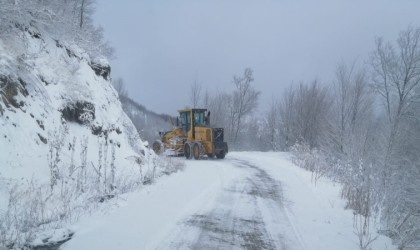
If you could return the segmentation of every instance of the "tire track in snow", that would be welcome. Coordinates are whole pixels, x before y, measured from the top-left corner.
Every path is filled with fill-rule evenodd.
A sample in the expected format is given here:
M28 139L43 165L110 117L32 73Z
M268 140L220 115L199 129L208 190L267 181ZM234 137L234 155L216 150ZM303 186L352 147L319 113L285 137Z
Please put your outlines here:
M297 229L293 226L290 218L284 208L281 184L268 175L267 172L248 162L238 159L225 160L232 167L240 168L244 175L232 182L223 184L223 190L215 199L211 208L203 207L179 223L176 232L169 236L169 241L157 248L162 249L276 249L306 249ZM294 231L293 236L288 231Z
M276 207L280 209L284 215L284 217L288 222L289 225L292 229L295 237L302 250L306 250L307 248L305 241L303 239L302 234L298 227L297 223L296 223L292 214L289 210L284 204L284 200L280 183L279 183L271 177L269 176L267 172L260 168L254 165L247 161L244 160L234 159L242 164L243 164L259 171L261 176L264 178L261 178L267 181L263 183L269 183L271 184L276 183L279 187L275 189L280 190L280 193L278 194L279 198L279 199L276 200L280 202L278 202ZM276 211L278 209L272 209L272 212Z

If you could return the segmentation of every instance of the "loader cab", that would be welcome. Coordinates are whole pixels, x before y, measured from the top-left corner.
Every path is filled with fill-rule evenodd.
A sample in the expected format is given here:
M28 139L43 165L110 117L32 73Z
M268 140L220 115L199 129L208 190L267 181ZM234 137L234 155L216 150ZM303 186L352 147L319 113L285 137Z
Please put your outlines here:
M180 126L185 134L186 134L190 131L191 127L208 125L208 119L209 119L206 115L206 109L188 109L184 110L180 110L178 111L180 115Z

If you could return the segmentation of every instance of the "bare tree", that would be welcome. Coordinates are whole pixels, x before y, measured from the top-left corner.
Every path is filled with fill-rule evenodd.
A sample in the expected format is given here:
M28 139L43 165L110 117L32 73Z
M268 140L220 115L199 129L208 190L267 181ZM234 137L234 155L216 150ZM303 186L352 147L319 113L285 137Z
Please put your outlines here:
M344 63L339 63L336 69L336 78L333 85L333 97L334 102L332 106L331 128L330 137L332 142L335 146L331 145L330 149L343 156L352 156L355 162L361 159L364 148L364 143L366 140L366 132L369 128L371 122L373 101L373 97L368 87L368 82L365 69L356 69L356 64L354 63L349 66Z
M344 64L338 64L336 71L336 76L337 80L334 82L334 86L335 94L336 98L334 99L336 103L338 126L338 132L339 136L338 140L339 146L339 150L341 153L344 152L345 137L345 133L347 129L348 125L348 121L351 113L350 108L350 103L351 95L350 97L351 85L351 80L354 68L354 63L350 69Z
M231 105L232 101L232 97L230 94L224 93L218 93L212 97L210 97L208 108L211 112L211 122L213 126L223 127L224 128L228 128L229 122L229 108Z
M379 37L376 41L376 48L372 56L372 63L374 86L377 93L381 96L385 106L390 126L390 130L385 162L388 162L394 146L395 138L397 135L402 117L407 115L412 105L420 100L419 94L415 92L416 87L420 84L420 28L415 29L410 27L406 31L401 32L397 41L398 47L398 53L390 43L384 44L383 39Z
M279 102L274 99L273 99L270 105L270 107L266 114L265 125L265 130L264 128L265 134L265 139L266 139L270 149L276 151L282 149L282 145L284 145L283 139L280 134L281 125L279 107Z
M210 99L211 97L209 92L206 88L206 91L204 92L203 101L202 99L202 104L204 108L208 108L208 107L210 103Z
M250 84L254 81L253 74L253 70L249 68L246 68L242 77L234 76L233 78L233 82L235 86L235 89L233 93L233 101L231 109L230 120L231 136L231 140L234 145L237 142L238 136L244 116L248 115L257 108L258 103L258 99L260 92L254 89Z
M295 108L295 98L296 94L294 89L292 85L284 91L283 95L279 104L279 109L281 134L284 139L284 144L282 147L286 150L290 148L297 140L295 131L294 123L295 125L295 120L294 116L296 115L294 108Z
M191 86L190 100L191 102L192 108L197 108L201 100L201 96L202 86L195 80L193 84Z
M301 83L296 90L296 97L295 102L296 108L295 121L294 125L296 128L298 133L295 137L296 139L305 141L312 148L320 146L324 134L330 106L330 100L328 90L326 87L321 87L317 80L315 80L310 84Z

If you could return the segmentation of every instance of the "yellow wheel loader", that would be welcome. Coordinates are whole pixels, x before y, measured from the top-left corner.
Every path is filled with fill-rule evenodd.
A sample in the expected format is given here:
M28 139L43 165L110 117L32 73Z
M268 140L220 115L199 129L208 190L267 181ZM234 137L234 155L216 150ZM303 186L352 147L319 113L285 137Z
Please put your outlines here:
M188 159L194 158L199 159L206 157L211 158L215 156L219 159L223 159L228 152L228 147L226 142L224 142L224 128L212 128L210 125L210 112L205 109L184 109L182 110L178 110L179 114L177 118L176 127L169 131L165 132L159 132L161 139L153 143L153 150L158 154L163 154L174 156L184 156Z

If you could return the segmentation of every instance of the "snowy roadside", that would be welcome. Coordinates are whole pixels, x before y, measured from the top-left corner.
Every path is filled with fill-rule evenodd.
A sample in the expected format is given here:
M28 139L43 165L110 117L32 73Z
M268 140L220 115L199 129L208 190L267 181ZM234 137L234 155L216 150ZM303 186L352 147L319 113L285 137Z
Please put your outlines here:
M319 179L316 184L311 181L311 173L296 166L290 160L291 155L287 153L271 152L267 153L255 152L232 152L230 157L246 160L264 169L282 183L283 190L286 202L286 209L290 220L294 222L296 232L300 235L306 249L359 249L358 245L358 241L353 224L353 211L345 208L345 201L340 198L340 185L325 178ZM373 237L379 237L371 244L370 248L375 250L396 249L392 244L391 239L377 233L378 225L373 221L374 226L370 231Z

